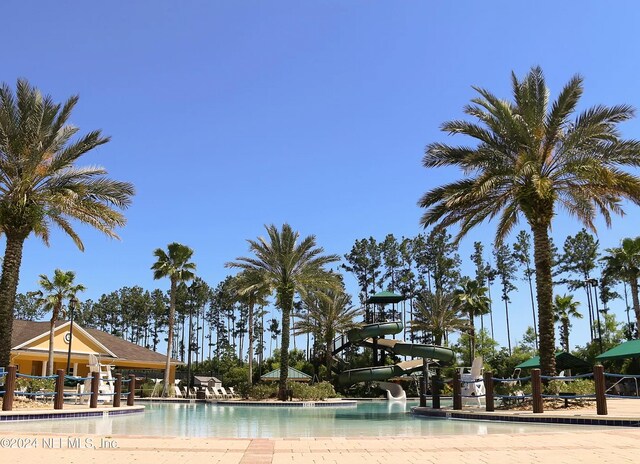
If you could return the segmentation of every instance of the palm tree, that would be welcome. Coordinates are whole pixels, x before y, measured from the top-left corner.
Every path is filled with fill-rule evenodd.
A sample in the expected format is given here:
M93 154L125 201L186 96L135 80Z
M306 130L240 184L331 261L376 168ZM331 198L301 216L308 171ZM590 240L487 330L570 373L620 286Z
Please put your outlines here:
M620 139L617 124L634 116L633 108L626 105L609 107L597 106L587 109L572 119L583 91L582 77L574 76L551 105L543 73L539 67L533 67L522 82L512 73L513 102L500 99L484 89L474 88L479 94L464 111L478 123L461 120L447 122L441 127L446 133L467 135L479 142L475 147L461 146L433 143L427 146L423 164L427 168L454 166L461 168L466 178L429 190L418 202L426 210L420 221L425 227L436 223L440 228L459 224L459 239L484 220L499 216L496 241L501 242L524 216L533 234L541 362L542 371L548 375L555 373L551 241L548 233L557 208L564 209L594 231L594 221L599 211L609 226L612 213L622 214L621 200L625 199L640 204L640 178L621 170L626 166L640 166L640 141Z
M416 332L421 331L431 333L434 345L442 345L444 339L446 344L448 333L455 330L467 330L469 326L461 313L461 304L457 296L451 293L444 293L440 291L433 293L429 291L425 291L418 296L414 313L414 320L411 321L411 331Z
M279 399L286 400L286 386L289 363L290 319L295 293L305 294L308 289L335 289L340 285L337 275L325 270L323 266L341 259L336 255L322 256L324 250L316 245L315 236L309 236L298 243L299 233L294 231L285 223L279 231L274 225L266 226L268 239L261 237L256 240L248 240L250 250L256 257L240 257L234 262L227 263L226 267L234 267L260 274L263 285L276 293L276 305L282 312L282 340L280 352L280 368Z
M125 217L116 209L124 209L130 204L134 189L130 183L115 181L106 177L107 171L100 167L75 167L75 163L82 155L109 141L98 130L71 141L79 129L67 123L78 100L77 96L71 97L62 105L55 103L50 96L44 96L25 80L18 80L15 96L7 84L0 85L0 229L6 237L6 245L0 280L0 365L9 365L13 312L22 258L24 242L32 233L39 237L48 245L51 225L56 225L70 236L80 250L84 250L84 245L71 223L71 218L91 226L111 237L118 238L113 229L126 223Z
M63 271L57 268L51 281L48 276L41 273L39 283L42 289L33 293L37 298L38 304L47 312L51 311L48 358L47 367L47 375L53 375L54 369L54 337L55 325L60 316L66 316L64 309L64 301L73 299L77 292L81 292L86 290L85 286L81 284L74 284L75 274L73 271Z
M248 309L248 315L247 319L248 329L248 383L252 386L253 376L254 336L254 309L256 305L263 306L267 304L267 297L269 293L269 289L264 284L259 273L247 270L238 274L232 282L241 301L247 305Z
M606 252L610 254L601 258L605 263L604 276L619 279L629 284L631 291L633 306L636 317L636 327L640 327L640 306L638 280L640 276L640 237L623 239L620 247L606 249Z
M465 278L461 283L459 288L454 293L461 306L461 310L468 315L469 323L470 355L469 366L472 363L475 356L475 345L476 347L475 332L474 317L488 314L490 306L490 300L487 294L488 289L482 285L476 280Z
M185 245L174 242L168 245L168 253L159 248L154 251L154 255L157 259L150 269L154 271L154 279L158 280L162 278L169 277L171 286L170 289L170 299L168 325L167 352L162 396L167 396L169 393L169 380L171 353L175 320L176 302L176 296L178 284L192 280L195 276L193 271L196 269L196 265L190 261L193 254L193 250Z
M568 352L570 351L569 342L569 332L571 327L570 318L583 318L582 314L578 312L577 308L581 304L578 302L573 300L573 295L562 295L564 296L557 295L555 296L553 309L554 311L554 322L561 324L561 333L562 347L564 351Z
M311 292L303 297L303 304L306 311L298 314L298 319L294 326L295 334L314 334L316 340L322 340L325 347L325 363L327 370L327 376L331 375L333 356L330 348L337 332L344 332L359 325L353 319L364 314L362 308L354 308L351 303L351 297L342 290L334 291L324 291Z

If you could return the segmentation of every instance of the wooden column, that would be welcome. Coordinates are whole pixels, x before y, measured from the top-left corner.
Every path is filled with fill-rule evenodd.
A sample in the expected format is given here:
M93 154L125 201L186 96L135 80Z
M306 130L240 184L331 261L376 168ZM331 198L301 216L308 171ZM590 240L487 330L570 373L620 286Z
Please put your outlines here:
M90 400L90 408L97 408L99 392L100 376L99 372L92 372L91 389L92 394Z
M594 373L595 389L596 397L597 415L607 415L606 389L604 373L604 367L601 365L595 365L594 368Z
M440 385L441 381L440 374L440 368L435 369L436 374L432 378L432 409L441 409L440 400Z
M120 407L121 400L122 384L122 374L120 373L116 373L115 376L115 389L114 387L115 392L112 403L113 407Z
M455 369L453 379L453 410L462 410L462 395L461 397L462 392L461 377L459 369Z
M59 369L56 372L57 377L55 383L54 409L58 410L63 409L64 399L64 382L65 370Z
M9 365L7 371L5 378L4 389L3 405L2 410L5 411L10 411L12 410L16 380L16 375L17 369L15 365Z
M492 373L491 371L486 371L484 374L485 398L486 412L494 412L494 385Z
M532 389L533 403L533 413L543 413L542 387L541 380L541 373L540 369L532 369L531 376Z
M136 379L134 374L130 374L129 377L129 394L127 400L127 406L134 406L134 399L136 384Z

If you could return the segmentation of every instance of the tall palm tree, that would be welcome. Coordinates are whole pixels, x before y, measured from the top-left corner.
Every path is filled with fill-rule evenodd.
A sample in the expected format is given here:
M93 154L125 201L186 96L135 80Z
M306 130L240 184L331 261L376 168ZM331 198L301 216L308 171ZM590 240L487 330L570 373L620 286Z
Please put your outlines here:
M232 282L241 301L247 305L248 309L247 323L248 325L248 383L252 386L253 376L254 336L254 310L256 305L263 306L267 304L267 298L269 294L269 289L264 283L259 273L247 270L238 274Z
M569 334L571 326L570 318L577 318L579 319L583 317L581 313L577 309L580 304L579 302L573 300L573 295L562 295L564 296L557 295L555 296L553 308L554 312L554 322L561 324L561 335L562 347L564 351L568 352L570 351L569 340Z
M418 295L414 312L414 318L411 322L411 332L417 332L419 331L431 333L434 345L442 345L443 341L447 342L447 334L455 330L467 330L469 326L461 312L461 304L457 296L452 293L445 293L441 291L434 293L426 291Z
M64 271L56 269L52 280L47 276L41 273L39 283L42 290L33 293L37 297L38 304L46 311L51 312L47 369L47 375L53 375L54 369L54 337L55 325L60 316L66 316L64 309L64 304L65 300L70 300L75 297L76 293L87 290L83 284L74 284L75 274L73 271Z
M167 277L170 279L170 299L168 325L167 350L162 396L169 396L169 380L171 353L174 332L177 288L179 283L190 281L195 277L194 273L196 266L191 260L193 254L193 250L185 245L174 242L169 244L167 252L160 248L154 250L154 255L158 260L152 265L153 275L156 280Z
M475 356L475 348L476 346L474 316L481 316L489 313L490 304L490 300L487 294L488 289L482 285L476 280L466 278L461 282L460 286L454 293L460 304L462 311L468 316L469 324L470 354L469 366L472 363Z
M513 102L498 98L485 89L475 88L479 95L464 111L478 122L456 120L443 124L442 129L450 134L464 134L478 141L475 147L433 143L427 146L422 165L428 168L449 166L460 167L466 178L429 190L418 202L426 210L420 221L425 227L436 223L440 228L459 224L458 240L487 218L499 217L495 241L501 242L524 216L533 234L538 313L540 358L542 371L547 375L555 373L551 242L549 235L552 219L560 207L594 231L595 216L600 212L609 226L612 213L623 214L621 203L624 198L640 205L640 178L622 170L626 166L636 167L640 165L640 141L620 139L617 124L634 116L634 110L628 105L592 107L573 117L583 91L582 78L576 75L567 84L553 103L549 103L549 94L542 70L534 66L522 81L512 74Z
M130 183L115 181L106 177L106 170L96 166L78 167L74 165L83 154L109 141L98 130L72 140L79 129L67 123L78 100L77 96L71 97L62 105L55 103L50 96L45 96L25 80L18 80L15 94L6 83L0 86L0 229L7 239L0 281L0 365L8 366L14 307L25 239L33 233L48 245L51 225L57 226L70 236L80 250L84 250L84 245L71 223L71 218L91 226L111 237L117 238L114 228L125 225L126 220L118 209L124 209L130 204L134 189Z
M640 237L623 239L620 247L606 249L606 252L610 254L601 258L605 263L605 267L604 272L605 276L621 280L629 284L631 292L633 306L636 317L636 327L640 328L640 305L638 279L640 276Z
M282 312L282 337L280 357L279 399L286 400L286 386L289 363L290 319L295 293L305 294L308 289L325 289L338 288L340 282L337 275L325 270L325 266L340 259L337 255L321 255L325 251L316 245L315 236L309 236L299 242L299 233L293 230L286 222L279 231L275 225L266 226L268 239L260 237L256 240L248 240L250 250L256 257L240 257L234 262L229 262L225 266L239 268L246 271L256 272L261 276L262 284L276 293L276 305Z
M325 363L327 370L327 376L331 375L333 356L331 350L332 343L338 332L344 332L359 325L354 321L356 317L361 316L364 312L362 308L354 308L351 303L351 297L342 290L338 291L329 290L324 292L318 291L309 293L303 298L304 312L300 313L294 326L295 334L314 334L315 340L322 340L325 350Z

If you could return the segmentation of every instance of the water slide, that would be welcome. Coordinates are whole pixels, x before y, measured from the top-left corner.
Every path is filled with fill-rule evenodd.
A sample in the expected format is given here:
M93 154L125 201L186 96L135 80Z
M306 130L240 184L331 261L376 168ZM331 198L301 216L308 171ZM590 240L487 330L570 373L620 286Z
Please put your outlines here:
M347 332L347 337L350 344L358 345L373 348L383 349L395 355L417 357L435 360L446 364L454 361L455 355L451 349L434 345L407 343L400 340L377 338L386 335L392 335L401 332L404 325L398 321L391 321L365 325L351 330ZM398 363L394 365L379 366L347 370L338 375L338 381L342 384L351 384L366 381L373 381L384 382L390 378L409 374L422 369L423 359L416 359ZM387 388L382 387L390 392Z

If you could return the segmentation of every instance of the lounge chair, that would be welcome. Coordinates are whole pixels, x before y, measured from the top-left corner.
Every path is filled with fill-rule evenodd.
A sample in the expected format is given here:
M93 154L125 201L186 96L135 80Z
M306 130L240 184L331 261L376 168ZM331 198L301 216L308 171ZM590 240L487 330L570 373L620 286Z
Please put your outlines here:
M226 391L223 387L214 387L214 390L216 390L220 396L220 397L224 399L228 398L228 395Z
M214 399L214 396L211 392L208 387L204 387L205 398L206 400L210 400Z
M219 388L225 398L230 398L233 396L229 394L224 387L221 387Z
M174 392L174 396L177 398L184 398L184 396L177 385L175 385L173 386Z
M236 398L239 396L234 390L234 387L229 387L229 392L231 396L231 397Z

